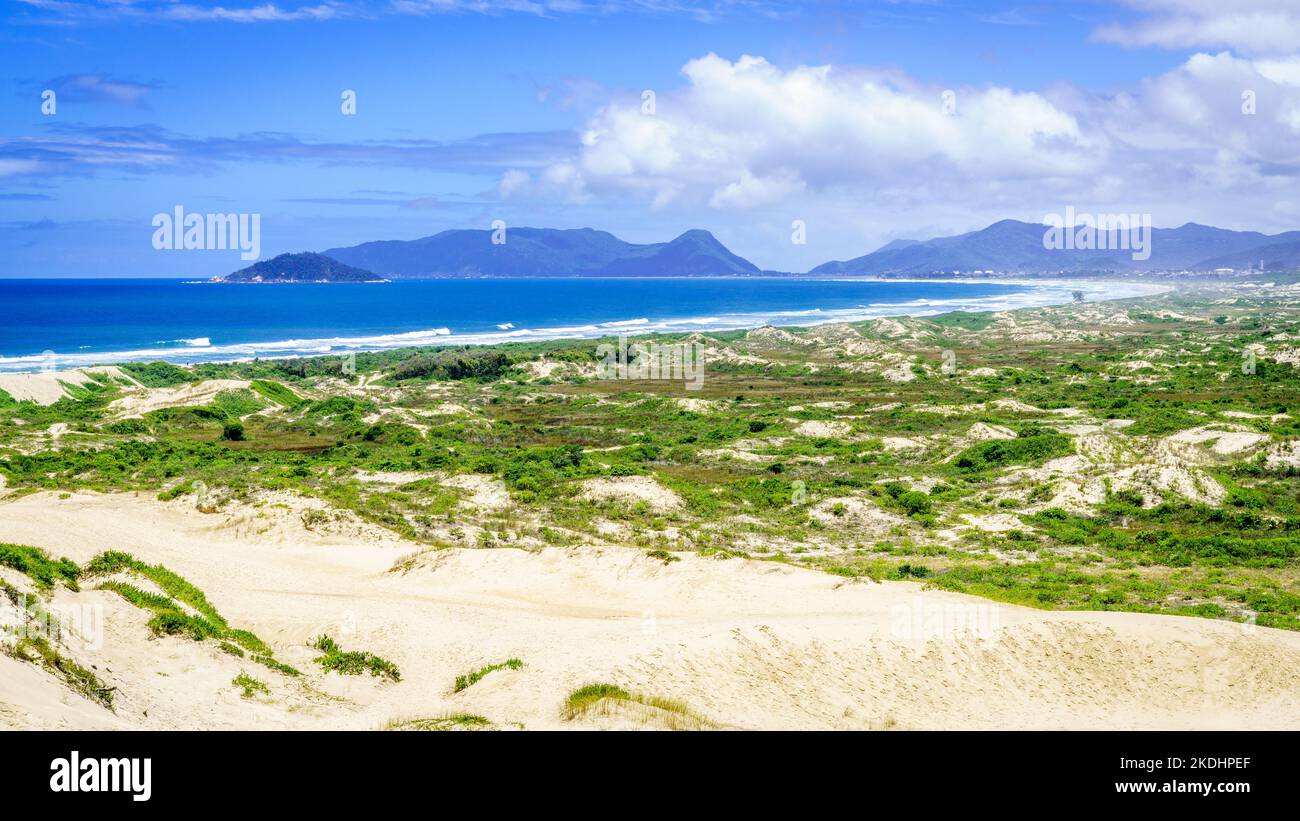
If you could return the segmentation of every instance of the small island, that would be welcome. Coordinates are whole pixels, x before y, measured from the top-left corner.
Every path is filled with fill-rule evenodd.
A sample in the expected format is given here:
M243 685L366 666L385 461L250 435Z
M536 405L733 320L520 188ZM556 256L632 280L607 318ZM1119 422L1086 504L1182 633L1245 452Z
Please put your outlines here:
M318 253L304 252L282 254L266 261L262 261L222 277L215 277L210 281L225 283L289 283L386 282L386 278L370 271L348 265Z

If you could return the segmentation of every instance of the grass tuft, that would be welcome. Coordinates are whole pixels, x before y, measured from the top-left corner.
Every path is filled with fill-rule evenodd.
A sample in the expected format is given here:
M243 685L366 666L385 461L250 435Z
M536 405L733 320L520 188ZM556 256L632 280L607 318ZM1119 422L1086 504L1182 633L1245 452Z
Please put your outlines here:
M298 676L298 671L275 660L270 647L250 631L230 627L227 622L199 589L182 577L161 565L149 565L124 552L110 550L92 559L80 573L85 579L117 574L133 575L154 582L165 594L148 592L129 582L111 579L101 582L97 588L114 592L136 607L153 612L147 626L157 635L182 635L196 641L219 638L221 651L242 657L245 650L253 654L253 660L286 675Z
M584 686L571 692L565 702L564 713L565 720L574 720L591 714L606 715L617 713L646 725L661 726L671 730L690 730L711 729L718 726L711 721L695 713L683 701L631 692L615 684L599 683Z
M388 731L478 731L495 729L495 725L488 719L479 715L467 713L456 713L438 717L400 720L390 720L383 728Z
M516 658L511 658L503 662L489 665L457 677L454 686L454 692L461 692L476 683L489 674L498 670L505 669L517 670L523 667L523 662Z
M245 699L250 699L259 694L269 695L269 687L263 682L250 676L245 672L242 671L231 681L234 686L242 689L241 697Z
M41 549L29 546L5 543L0 543L0 565L7 566L28 576L41 591L49 591L59 582L63 582L69 589L75 591L79 589L77 583L81 572L75 563L68 559L53 560Z
M362 651L343 651L331 636L322 635L311 646L324 654L315 660L326 672L335 671L344 675L359 675L364 672L369 672L371 676L386 678L394 682L400 681L400 672L396 665L389 661L371 653Z

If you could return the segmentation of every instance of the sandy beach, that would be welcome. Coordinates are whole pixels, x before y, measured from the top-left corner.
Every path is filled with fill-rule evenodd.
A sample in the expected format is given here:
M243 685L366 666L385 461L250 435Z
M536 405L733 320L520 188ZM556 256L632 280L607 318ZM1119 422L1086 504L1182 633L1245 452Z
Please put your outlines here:
M104 645L81 656L119 690L111 713L55 686L32 666L0 656L0 724L13 728L379 728L401 720L465 712L483 715L499 726L544 729L654 726L639 713L566 721L561 709L566 693L587 683L610 681L636 691L681 701L710 722L725 728L925 729L1064 728L1075 729L1300 728L1300 634L1190 618L1121 613L1047 612L923 589L920 583L855 581L773 563L694 557L666 564L633 549L453 550L431 553L363 525L324 536L304 528L297 511L284 507L201 513L188 501L164 503L135 494L39 493L0 503L0 541L34 544L82 563L105 549L128 549L147 562L163 563L200 587L232 623L253 630L306 674L300 680L269 678L273 699L243 700L229 683L249 663L221 654L213 643L150 635L144 614L107 591L59 592L55 605L103 607ZM390 658L404 671L399 684L313 672L308 642L324 631ZM525 662L521 669L497 671L461 694L451 692L456 675L513 656ZM981 629L946 631L932 620L946 614L979 614Z

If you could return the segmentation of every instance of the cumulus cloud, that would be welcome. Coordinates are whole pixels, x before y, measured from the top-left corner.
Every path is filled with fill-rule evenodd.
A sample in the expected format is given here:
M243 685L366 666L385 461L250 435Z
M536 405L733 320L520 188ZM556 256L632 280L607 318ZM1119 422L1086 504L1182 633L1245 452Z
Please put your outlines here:
M1147 79L1115 97L1086 99L1080 116L1111 139L1116 171L1123 172L1116 182L1116 192L1129 201L1185 202L1205 213L1228 212L1222 221L1249 222L1285 199L1300 180L1300 59L1277 60L1262 64L1224 52L1215 55L1197 54L1172 71Z
M663 206L683 199L707 201L717 208L745 208L778 201L794 193L826 191L849 183L904 184L918 174L955 179L985 178L1026 179L1086 173L1106 148L1082 130L1074 117L1039 94L996 87L958 91L946 98L944 89L921 86L898 73L804 65L784 71L760 57L745 56L733 62L711 54L685 64L686 87L655 96L652 113L641 96L610 102L590 118L564 183L572 189L597 193L632 192Z
M740 179L714 191L709 204L717 208L747 208L777 202L796 192L805 190L806 184L789 170L763 178L756 177L747 170L742 170Z
M929 220L959 231L1009 216L1033 220L1071 204L1097 212L1152 213L1157 225L1193 220L1256 228L1295 219L1294 191L1300 180L1300 56L1253 60L1223 52L1194 55L1169 72L1140 81L1120 92L1098 93L1067 84L1031 93L996 86L944 89L920 83L896 71L824 66L780 68L757 56L728 61L712 54L687 63L681 88L660 90L649 114L638 91L613 100L593 112L570 155L541 170L510 171L497 188L502 198L569 198L575 201L640 202L659 209L751 212L769 235L781 235L792 218L815 218L824 239L827 228L857 234L880 224Z
M1142 81L1135 89L1118 95L1107 108L1095 107L1092 114L1106 129L1131 145L1168 151L1225 150L1262 162L1290 161L1300 156L1292 113L1300 103L1300 57L1259 62L1222 52L1216 55L1195 54L1175 70Z
M1300 42L1300 3L1291 0L1121 0L1139 12L1138 19L1128 23L1113 23L1101 27L1094 33L1098 39L1132 46L1155 46L1169 48L1229 48L1250 55L1288 54L1294 52Z

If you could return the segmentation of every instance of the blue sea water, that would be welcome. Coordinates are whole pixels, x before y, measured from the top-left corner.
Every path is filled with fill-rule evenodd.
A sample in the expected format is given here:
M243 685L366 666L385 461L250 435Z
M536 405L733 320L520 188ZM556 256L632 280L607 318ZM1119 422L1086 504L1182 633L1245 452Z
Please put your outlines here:
M726 330L771 324L798 326L902 314L923 315L958 309L993 310L1070 301L1069 289L1084 287L1092 298L1114 295L1106 284L764 279L478 279L316 284L220 284L151 279L0 280L0 373L128 361L160 359L180 363L336 353L435 344L484 343L660 332Z

